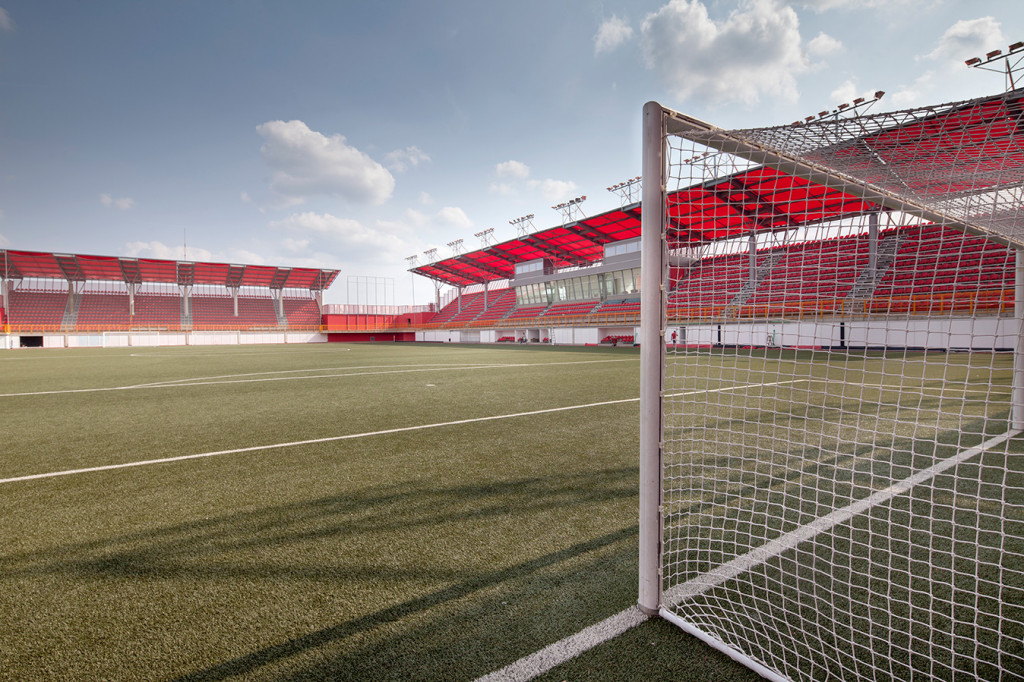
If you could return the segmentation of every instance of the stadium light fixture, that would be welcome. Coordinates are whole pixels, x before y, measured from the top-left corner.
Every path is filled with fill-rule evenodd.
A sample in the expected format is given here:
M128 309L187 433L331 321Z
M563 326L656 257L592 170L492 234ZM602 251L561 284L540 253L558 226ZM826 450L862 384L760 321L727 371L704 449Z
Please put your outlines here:
M1007 91L1016 89L1016 83L1022 70L1022 61L1024 61L1024 41L1019 41L1009 45L1005 54L1000 48L987 52L984 57L973 57L965 60L965 64L970 67L1003 74L1005 78L1005 87ZM1004 62L998 66L994 63L1000 61Z
M447 245L451 250L453 256L458 256L464 252L463 243L464 240L460 238L447 243Z
M435 262L437 260L438 252L438 248L432 248L424 251L424 255L429 263Z
M496 243L493 234L495 228L488 228L474 234L480 241L482 248Z
M510 225L512 225L516 228L518 237L523 237L536 231L533 221L535 214L527 214L527 215L508 221Z
M585 217L580 206L587 198L586 194L551 207L554 210L558 211L562 216L564 224L578 220Z
M620 197L620 202L622 206L638 202L642 184L642 177L638 176L608 187L607 190Z
M871 99L864 97L858 97L849 102L840 103L835 109L821 111L814 115L808 116L801 120L795 121L790 125L794 127L807 124L817 120L823 120L831 118L837 120L847 115L851 118L861 115L871 106L881 99L885 95L884 91L879 90L874 92Z

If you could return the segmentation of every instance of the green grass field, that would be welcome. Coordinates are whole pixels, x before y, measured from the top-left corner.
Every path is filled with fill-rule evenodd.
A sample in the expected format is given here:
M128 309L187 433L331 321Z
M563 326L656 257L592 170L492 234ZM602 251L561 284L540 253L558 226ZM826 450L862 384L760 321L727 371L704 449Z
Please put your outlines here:
M602 406L0 484L3 543L0 551L0 679L469 679L488 673L635 604L638 406L630 402ZM631 349L549 349L330 344L305 346L16 351L0 356L0 413L3 417L0 479L306 440L637 397L639 354ZM663 622L651 622L550 673L549 679L689 676L693 679L755 679L752 674Z
M373 679L462 680L487 674L635 604L636 592L639 353L633 349L505 348L460 346L327 344L290 346L46 350L14 351L0 356L0 514L3 520L0 554L0 679ZM663 621L648 622L551 671L540 679L752 680L761 678ZM757 359L708 354L706 375L674 384L692 391L733 379L732 370L778 373L794 354ZM886 375L885 358L862 358L863 377ZM827 381L833 367L812 370ZM734 396L718 406L743 407Z

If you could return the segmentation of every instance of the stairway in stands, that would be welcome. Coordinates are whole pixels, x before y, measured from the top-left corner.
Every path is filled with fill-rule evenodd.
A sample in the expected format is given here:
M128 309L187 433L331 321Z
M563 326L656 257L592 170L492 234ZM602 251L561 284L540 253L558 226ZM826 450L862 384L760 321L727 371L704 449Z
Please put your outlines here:
M877 247L876 266L873 272L868 266L859 275L845 301L847 310L856 313L862 312L885 274L891 267L895 259L903 236L901 232L896 231L879 240Z
M76 327L81 298L81 294L73 291L68 294L64 315L61 324L62 329L68 330L72 330Z
M778 249L765 254L759 261L752 276L745 281L740 289L723 311L725 317L734 316L738 310L754 293L759 285L766 277L785 254L785 249Z

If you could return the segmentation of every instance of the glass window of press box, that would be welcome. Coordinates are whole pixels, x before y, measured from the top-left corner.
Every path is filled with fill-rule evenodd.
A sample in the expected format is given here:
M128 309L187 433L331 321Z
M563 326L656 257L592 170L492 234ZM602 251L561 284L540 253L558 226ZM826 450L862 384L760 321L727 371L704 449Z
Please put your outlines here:
M517 305L544 305L562 301L597 300L625 294L640 293L640 268L631 268L626 270L597 274L572 277L555 281L522 285L516 287Z
M641 247L641 243L639 239L634 240L628 240L607 244L604 248L604 256L606 257L621 255L629 253L639 252Z

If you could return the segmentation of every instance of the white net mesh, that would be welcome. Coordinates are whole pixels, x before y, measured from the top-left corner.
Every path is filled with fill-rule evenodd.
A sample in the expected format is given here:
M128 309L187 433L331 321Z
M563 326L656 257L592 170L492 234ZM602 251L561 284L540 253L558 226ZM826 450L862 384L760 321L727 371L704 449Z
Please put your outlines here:
M665 340L670 346L664 366L662 409L662 605L674 615L790 679L1017 679L1024 675L1024 443L1014 437L1013 380L1019 325L1014 315L1014 248L1005 244L1024 241L1020 194L1024 173L1024 141L1019 93L921 110L748 131L702 131L698 125L667 137L667 218L664 228ZM800 177L779 156L830 172L826 184ZM678 257L703 244L700 260ZM991 238L963 233L965 225Z

